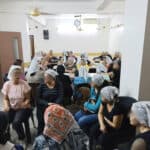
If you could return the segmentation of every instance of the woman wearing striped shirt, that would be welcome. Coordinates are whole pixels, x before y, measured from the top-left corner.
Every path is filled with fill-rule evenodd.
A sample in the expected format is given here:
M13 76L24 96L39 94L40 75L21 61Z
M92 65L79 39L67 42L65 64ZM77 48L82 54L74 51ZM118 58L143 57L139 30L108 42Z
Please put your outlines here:
M53 103L62 104L63 102L63 88L61 82L56 79L57 74L58 73L51 69L49 69L45 72L44 79L44 83L40 84L37 90L37 111L38 127L38 135L43 131L44 125L43 114L49 103Z

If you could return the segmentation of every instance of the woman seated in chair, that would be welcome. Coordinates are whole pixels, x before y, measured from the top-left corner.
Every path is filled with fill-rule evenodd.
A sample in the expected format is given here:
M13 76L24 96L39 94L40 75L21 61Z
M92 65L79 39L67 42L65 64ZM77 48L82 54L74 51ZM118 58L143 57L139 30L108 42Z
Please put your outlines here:
M56 78L57 74L57 72L51 69L49 69L45 72L44 77L44 83L41 83L37 89L37 111L38 127L38 134L39 134L43 131L44 125L44 123L43 114L49 103L52 103L63 104L63 87L60 81Z
M131 147L130 149L133 150L150 150L150 102L142 101L141 102L137 102L132 105L130 116L130 121L131 125L136 126L139 132L135 138L134 138L132 142Z
M73 90L71 85L72 83L69 77L70 76L65 75L64 72L65 74L65 69L63 65L58 65L57 68L58 75L57 78L62 82L63 88L64 98L63 102L63 106L71 105L71 97L73 94Z
M118 89L120 86L120 78L121 66L121 62L119 59L117 62L117 60L113 62L112 67L112 69L109 73L108 71L108 75L109 75L112 82L112 85L117 87Z
M102 150L113 150L117 145L118 144L123 141L125 137L130 137L131 132L130 131L130 125L128 121L127 115L125 114L123 106L121 105L121 101L119 101L118 94L119 96L119 92L117 88L113 86L106 86L108 87L104 87L101 91L102 103L99 110L98 116L99 122L99 126L97 129L99 129L99 134L98 131L98 130L95 131L97 135L98 133L99 135L99 143L102 147ZM90 134L96 134L94 132Z
M37 137L34 142L33 147L34 150L41 150L45 149L54 150L89 150L89 140L86 134L81 130L76 122L73 117L71 113L66 109L57 104L51 103L45 111L44 116L45 128L44 126L43 134Z
M89 126L98 120L97 115L97 113L101 104L101 100L100 91L103 86L107 85L106 81L104 79L102 75L98 74L94 76L92 80L91 86L90 97L84 104L84 106L83 110L78 111L75 115L75 119L78 123L80 127L86 131Z
M23 140L25 137L25 135L22 123L26 121L29 117L31 113L30 104L30 87L27 82L21 79L20 80L21 72L21 67L17 66L13 68L10 73L10 81L5 82L4 86L3 84L2 92L4 96L3 100L4 102L4 109L9 115L9 122L12 123L12 127L16 130L17 134L18 134L19 140Z
M65 65L65 72L71 74L75 75L76 77L78 70L77 72L77 67L75 63L75 59L72 57L68 58L68 59Z

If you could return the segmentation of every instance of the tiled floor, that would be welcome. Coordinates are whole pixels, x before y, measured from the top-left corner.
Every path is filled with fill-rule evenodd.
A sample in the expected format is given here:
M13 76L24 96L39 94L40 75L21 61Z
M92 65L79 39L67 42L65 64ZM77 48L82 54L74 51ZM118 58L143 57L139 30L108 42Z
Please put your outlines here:
M32 138L32 142L33 144L34 139L36 135L37 130L36 132L36 128L33 127L33 124L30 118L30 129ZM17 135L15 131L11 128L11 140L15 142L17 141ZM0 92L0 110L4 109L3 108L2 95ZM34 118L36 126L37 126L37 121L35 115L36 117L35 113L35 109L33 112L34 114ZM26 149L27 150L31 150L32 149L32 143L30 146L29 144Z

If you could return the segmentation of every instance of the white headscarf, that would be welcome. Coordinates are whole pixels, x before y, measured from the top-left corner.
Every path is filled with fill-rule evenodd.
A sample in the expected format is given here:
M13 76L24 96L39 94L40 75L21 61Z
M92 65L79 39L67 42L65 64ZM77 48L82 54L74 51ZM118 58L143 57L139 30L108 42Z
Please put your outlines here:
M75 58L71 56L68 58L68 62L72 64L74 64L76 60L75 59Z
M41 61L41 58L43 57L35 56L32 60L27 72L30 76L32 73L37 73L35 72L39 71L40 68L39 61Z
M16 65L12 65L9 69L8 76L7 77L10 81L12 78L12 74L15 69L21 69L21 66Z
M101 96L105 98L106 99L111 102L112 101L114 100L115 96L118 96L119 95L119 91L118 88L117 88L113 86L106 86L108 87L104 87L101 91Z
M111 64L112 63L112 59L108 56L105 56L106 62L107 64Z
M88 59L88 54L85 52L84 52L80 54L81 59L89 60Z
M58 74L57 72L51 69L49 69L44 72L49 75L55 79Z
M97 86L101 86L103 84L104 80L103 76L99 74L95 75L94 75L92 79L92 83L93 81L95 85L96 83Z
M107 72L107 68L101 63L97 65L96 70L97 73L102 73L102 72L106 73Z
M135 115L137 119L139 122L140 123L146 125L148 127L150 127L150 102L148 101L139 101L141 102L137 102L133 104L131 110Z

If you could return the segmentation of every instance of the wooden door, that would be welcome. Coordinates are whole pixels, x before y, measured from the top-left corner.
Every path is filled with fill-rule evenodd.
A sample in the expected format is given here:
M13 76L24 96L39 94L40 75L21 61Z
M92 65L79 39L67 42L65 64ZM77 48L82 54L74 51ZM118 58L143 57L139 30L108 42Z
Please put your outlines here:
M9 68L13 63L16 59L23 59L22 50L22 46L21 33L19 32L0 32L0 66L1 70L0 71L1 75L0 80L1 80L0 82L4 81L3 80L4 75L8 72Z
M30 35L29 39L30 38L31 53L31 59L34 57L35 53L34 38L34 35Z

